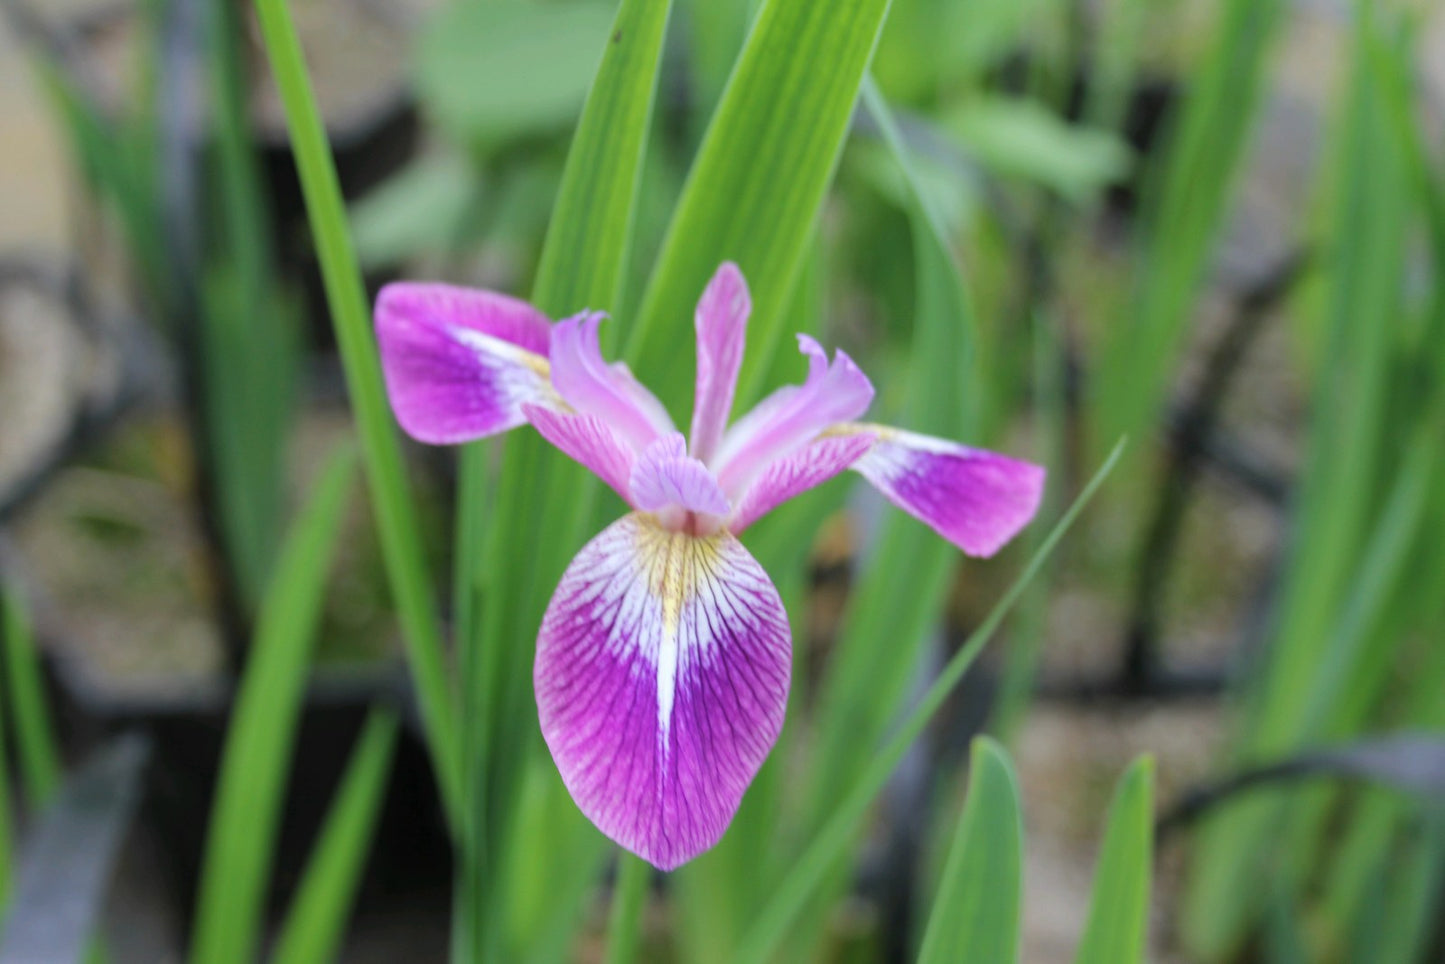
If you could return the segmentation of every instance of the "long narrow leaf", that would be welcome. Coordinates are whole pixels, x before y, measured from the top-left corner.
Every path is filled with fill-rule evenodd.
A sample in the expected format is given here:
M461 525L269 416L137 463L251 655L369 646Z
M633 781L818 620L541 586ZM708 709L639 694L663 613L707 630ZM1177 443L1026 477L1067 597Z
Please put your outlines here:
M1022 884L1023 830L1018 780L1005 750L993 740L982 736L974 741L966 801L919 954L919 964L952 964L961 960L985 964L1010 964L1018 959Z
M305 58L285 0L255 0L267 53L285 109L295 158L361 442L391 590L399 612L424 723L444 803L454 819L460 806L460 757L455 695L449 685L440 624L396 433L386 401L364 288L349 233L340 187L321 118L307 73Z
M193 964L247 964L254 956L284 795L328 570L344 510L355 459L347 449L331 457L307 506L292 528L263 601L255 637L233 709L222 758L204 856L190 957Z
M1154 765L1151 758L1145 756L1134 763L1120 779L1110 809L1108 823L1098 863L1086 926L1075 958L1076 964L1140 964L1144 960L1153 852L1153 793Z
M371 844L377 817L383 802L398 730L398 720L392 711L380 709L371 711L356 744L273 952L270 964L324 964L336 960Z
M1328 344L1317 376L1305 472L1292 522L1293 535L1269 659L1253 682L1242 722L1239 755L1245 763L1280 756L1306 739L1318 704L1313 694L1320 680L1340 676L1331 650L1342 653L1371 637L1342 637L1340 629L1364 629L1353 614L1389 611L1368 598L1387 581L1385 571L1366 572L1358 567L1380 504L1385 439L1398 428L1386 421L1393 343L1399 331L1406 230L1411 207L1410 180L1393 133L1380 59L1372 55L1377 30L1361 5L1335 185L1327 312ZM1281 844L1318 827L1316 816L1288 819L1278 800L1256 797L1218 814L1202 827L1197 859L1191 867L1181 931L1186 948L1203 960L1221 960L1238 947L1263 905L1261 862L1277 856ZM1397 508L1387 518L1406 517L1413 479L1406 475L1397 484ZM1371 562L1401 540L1380 529ZM1322 817L1320 800L1304 806Z
M48 802L59 784L61 771L60 757L50 719L43 676L39 665L33 632L20 595L9 587L0 587L0 617L3 621L5 672L8 688L5 701L10 707L26 797L32 807L39 808Z
M738 402L745 405L755 393L783 333L784 313L838 158L865 72L889 8L889 0L838 0L829 4L805 0L767 0L759 13L706 134L673 217L628 344L628 354L668 406L678 406L686 399L689 383L687 366L675 364L676 333L691 322L693 304L720 262L734 260L747 276L754 305Z

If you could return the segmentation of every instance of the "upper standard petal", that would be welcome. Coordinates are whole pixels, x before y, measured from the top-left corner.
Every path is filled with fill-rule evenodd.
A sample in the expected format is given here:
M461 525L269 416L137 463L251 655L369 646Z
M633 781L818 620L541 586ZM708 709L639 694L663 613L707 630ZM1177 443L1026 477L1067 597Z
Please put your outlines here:
M550 353L552 383L558 393L573 409L599 417L606 422L640 454L656 437L675 430L664 407L631 373L624 363L607 364L601 354L598 330L604 314L594 312L581 314L557 323L553 329Z
M709 283L698 304L695 316L697 359L695 398L690 437L692 456L705 462L711 457L724 432L733 403L737 380L744 352L747 320L751 309L750 295L744 277L736 265L729 262L721 265Z
M870 381L846 353L839 350L830 364L822 347L808 335L798 335L800 350L809 357L809 372L802 386L787 386L772 393L729 429L711 463L725 492L736 501L769 464L816 437L830 426L855 419L869 408L874 392Z

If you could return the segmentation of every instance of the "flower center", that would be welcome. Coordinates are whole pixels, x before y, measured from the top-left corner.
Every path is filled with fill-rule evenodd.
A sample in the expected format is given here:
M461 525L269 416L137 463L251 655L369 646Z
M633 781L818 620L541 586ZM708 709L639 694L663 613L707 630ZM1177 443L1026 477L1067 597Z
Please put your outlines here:
M701 538L711 537L723 531L725 519L715 515L693 511L678 505L668 505L653 513L659 525L665 530Z

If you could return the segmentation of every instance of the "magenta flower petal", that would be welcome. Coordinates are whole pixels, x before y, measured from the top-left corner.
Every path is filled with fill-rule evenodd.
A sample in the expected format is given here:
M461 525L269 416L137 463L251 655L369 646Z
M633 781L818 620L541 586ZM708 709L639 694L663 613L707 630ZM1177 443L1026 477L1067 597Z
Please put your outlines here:
M877 435L877 442L852 466L893 503L931 527L971 556L989 556L997 551L1034 517L1041 499L1045 477L1043 467L984 450L974 449L945 440L881 426L859 425L851 428Z
M753 410L736 422L724 437L712 462L724 491L732 498L740 497L768 465L835 424L850 421L865 412L874 395L870 380L842 350L837 351L831 365L822 347L808 335L798 335L800 350L809 357L809 372L803 385L783 387L762 400Z
M737 534L780 504L832 478L850 467L872 447L875 436L862 432L843 435L826 435L806 444L772 463L753 482L737 505L729 530Z
M467 441L513 428L524 423L523 404L555 404L555 395L548 383L548 324L546 318L525 303L498 294L443 285L398 283L384 287L377 300L375 317L382 367L390 401L403 428L418 440L439 445Z
M659 512L670 508L704 514L720 519L728 514L730 507L716 480L702 462L686 454L686 445L680 433L672 432L654 441L633 465L629 486L631 502L636 508L651 512Z
M555 324L553 329L550 355L552 384L563 399L575 410L602 418L639 453L658 436L675 430L665 409L655 396L639 383L624 363L607 364L601 356L598 329L604 317L601 313L585 313Z
M594 415L564 412L533 405L524 405L523 410L527 419L547 441L594 473L611 487L625 500L629 500L628 484L635 456L628 444L615 433L605 421Z
M631 514L610 526L583 548L570 565L550 603L540 630L534 676L541 729L567 789L585 815L608 837L662 869L673 869L717 843L782 728L790 676L790 633L782 602L765 572L734 537L724 532L706 538L665 530L647 515Z
M746 324L752 306L745 279L735 264L723 263L711 280L700 299L695 315L697 358L695 401L690 435L692 456L707 462L723 435L732 406L745 343Z

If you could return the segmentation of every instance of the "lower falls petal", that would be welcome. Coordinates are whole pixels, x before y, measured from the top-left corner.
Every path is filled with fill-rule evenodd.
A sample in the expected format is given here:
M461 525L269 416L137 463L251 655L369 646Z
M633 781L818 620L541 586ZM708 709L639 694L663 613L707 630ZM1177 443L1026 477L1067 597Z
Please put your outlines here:
M564 782L580 809L606 836L660 868L672 869L714 845L728 826L745 791L777 739L783 723L791 671L789 624L778 593L761 567L732 535L694 536L665 530L650 516L636 512L611 525L584 547L568 568L549 605L539 634L534 677L541 729Z
M950 441L880 426L860 425L853 429L873 433L878 441L852 466L895 505L922 521L971 556L991 556L1018 533L1035 515L1042 497L1046 472L1039 466L986 450L970 448Z

